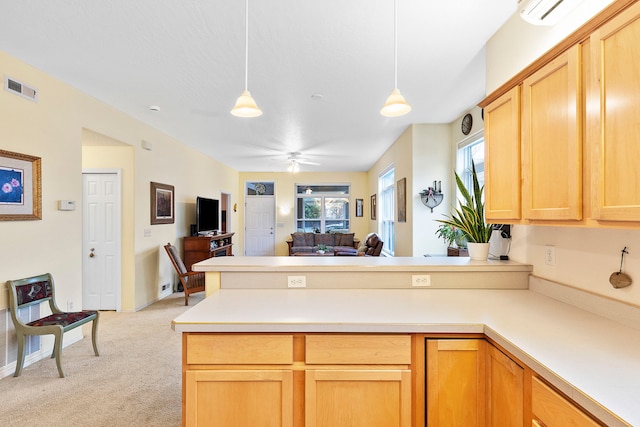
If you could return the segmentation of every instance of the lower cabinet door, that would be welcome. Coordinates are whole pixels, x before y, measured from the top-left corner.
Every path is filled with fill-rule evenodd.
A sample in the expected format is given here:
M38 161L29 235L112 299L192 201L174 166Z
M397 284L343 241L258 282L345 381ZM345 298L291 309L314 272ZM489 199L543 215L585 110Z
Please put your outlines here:
M487 409L487 425L493 427L521 427L525 425L524 414L524 369L497 348L488 343L487 348L487 379L486 383L488 404Z
M185 418L185 426L225 427L234 426L293 427L293 375L291 370L187 370L185 376L185 403L186 407Z
M305 374L305 427L334 427L339 426L362 427L411 427L411 372L407 370L357 370L345 369L343 370L308 370Z
M427 372L427 426L432 427L444 426L468 427L472 426L481 427L485 425L486 407L485 380L485 341L481 339L428 339L427 346L426 368Z
M600 425L577 407L539 379L534 376L532 380L532 400L533 426L558 427L565 427L569 426L582 427L596 427Z

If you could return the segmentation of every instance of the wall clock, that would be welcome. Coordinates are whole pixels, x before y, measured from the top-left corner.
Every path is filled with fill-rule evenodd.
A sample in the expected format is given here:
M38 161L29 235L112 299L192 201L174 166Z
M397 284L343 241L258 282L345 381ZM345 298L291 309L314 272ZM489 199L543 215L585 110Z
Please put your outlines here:
M463 118L461 122L461 130L464 135L469 135L470 132L472 127L473 119L472 115L468 112Z

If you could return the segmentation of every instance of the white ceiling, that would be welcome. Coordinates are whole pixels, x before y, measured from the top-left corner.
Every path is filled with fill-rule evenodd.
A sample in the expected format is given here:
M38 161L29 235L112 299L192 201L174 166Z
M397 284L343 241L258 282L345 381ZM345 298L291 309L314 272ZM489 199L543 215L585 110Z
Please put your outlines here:
M240 171L285 171L287 152L298 151L305 158L321 165L302 165L302 171L366 171L411 123L449 123L485 97L485 43L516 10L517 0L398 0L398 87L414 110L401 118L385 118L378 113L393 87L393 0L249 0L249 67L248 88L265 114L248 120L228 114L244 87L244 0L215 0L0 0L0 49L89 94ZM161 107L159 113L148 110L151 104Z

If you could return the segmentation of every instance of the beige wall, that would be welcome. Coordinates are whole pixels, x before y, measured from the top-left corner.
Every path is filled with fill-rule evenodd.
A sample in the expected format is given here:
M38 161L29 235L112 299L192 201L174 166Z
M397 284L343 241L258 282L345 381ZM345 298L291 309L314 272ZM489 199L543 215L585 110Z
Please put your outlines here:
M452 136L449 124L413 124L406 129L368 172L369 188L370 194L377 194L378 176L393 165L396 182L405 177L407 181L406 223L395 222L395 256L412 256L421 257L426 254L435 255L446 254L446 245L434 235L439 224L435 220L440 218L448 209L453 196L451 184L453 179ZM421 203L419 192L431 185L434 180L441 180L446 200L432 212ZM369 221L369 231L378 231L378 221Z
M82 168L114 168L123 170L123 215L122 310L132 311L150 304L159 297L161 284L175 279L161 245L171 242L181 246L181 237L189 234L189 225L195 221L195 196L219 197L221 192L231 193L232 201L238 200L238 172L217 161L207 157L176 140L55 79L0 51L0 74L10 76L38 89L39 101L35 103L0 89L0 140L2 149L42 157L42 186L43 220L0 222L0 234L6 250L0 262L0 282L50 271L56 279L59 302L73 301L76 307L81 307L82 291L81 277L82 267ZM175 186L176 220L174 224L150 226L150 180ZM56 202L62 199L77 201L76 211L57 211ZM3 290L0 294L0 309L7 307L7 293ZM152 142L153 151L141 149L141 140ZM145 237L145 230L150 230L150 237Z
M511 253L512 259L533 264L535 275L582 289L617 300L640 306L640 246L634 243L640 241L640 230L587 229L563 227L515 226L513 230L513 239ZM611 2L601 1L586 1L571 14L568 19L555 27L537 27L529 25L515 16L511 19L494 36L487 46L487 91L492 91L518 72ZM608 282L609 276L619 269L621 251L627 245L630 254L625 257L624 269L634 280L635 284L627 288L616 290ZM545 245L554 245L556 253L556 266L549 266L544 263Z
M290 173L286 172L278 173L266 173L247 172L239 174L239 183L237 191L239 195L238 212L233 215L239 218L233 222L244 223L244 189L246 182L275 182L276 204L276 255L288 255L288 248L286 241L295 230L295 184L342 183L350 184L351 198L350 216L351 226L351 231L355 233L355 237L361 240L367 235L370 215L370 203L367 185L367 174L363 172L354 172L316 173L306 172ZM364 202L363 217L355 217L355 198L362 198ZM243 243L244 235L243 230L239 230L237 237L238 244ZM244 255L243 246L239 246L233 249L236 255Z

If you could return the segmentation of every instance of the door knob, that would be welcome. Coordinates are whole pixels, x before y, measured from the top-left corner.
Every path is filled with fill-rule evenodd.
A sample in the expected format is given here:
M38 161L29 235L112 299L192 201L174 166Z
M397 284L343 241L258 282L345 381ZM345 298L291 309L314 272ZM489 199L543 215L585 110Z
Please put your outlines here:
M96 257L95 256L94 252L95 248L92 248L90 249L91 253L89 255L90 258Z

